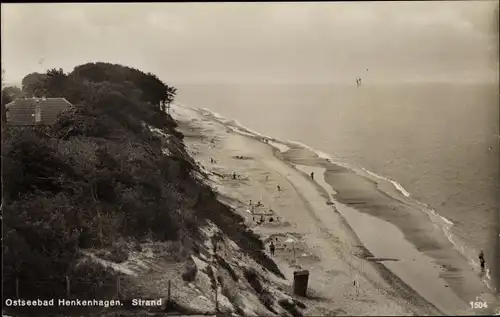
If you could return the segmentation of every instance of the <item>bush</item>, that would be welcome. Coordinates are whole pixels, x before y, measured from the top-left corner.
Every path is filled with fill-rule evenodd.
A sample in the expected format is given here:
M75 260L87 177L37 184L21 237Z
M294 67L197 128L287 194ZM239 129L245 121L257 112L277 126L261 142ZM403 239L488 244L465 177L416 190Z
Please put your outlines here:
M109 249L111 250L102 250L104 251L100 257L108 261L114 262L117 263L122 263L129 259L129 251L126 245L120 244L116 244L118 245L114 245Z
M280 299L278 302L280 305L282 307L288 311L293 317L302 317L303 315L297 307L296 303L291 299Z
M196 274L197 276L198 269L196 265L192 259L190 259L186 262L185 269L182 275L182 279L187 282L193 282L196 278Z
M71 282L71 289L72 297L83 299L92 299L107 296L115 293L116 283L116 276L110 269L102 267L101 265L90 260L87 259L78 263L70 276Z
M20 286L23 290L23 296L50 296L63 294L64 276L71 271L72 265L78 256L78 229L70 224L69 220L78 210L69 204L69 199L61 193L53 197L45 197L30 196L23 200L4 207L4 248L3 252L4 262L4 284L5 288L12 291L12 283L16 278L20 278Z

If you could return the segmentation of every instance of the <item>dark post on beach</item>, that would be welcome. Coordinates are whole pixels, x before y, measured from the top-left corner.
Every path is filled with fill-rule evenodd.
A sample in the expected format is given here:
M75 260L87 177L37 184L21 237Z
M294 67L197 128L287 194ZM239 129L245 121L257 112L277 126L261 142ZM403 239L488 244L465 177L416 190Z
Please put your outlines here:
M481 269L483 272L485 268L485 263L484 254L483 250L481 250L478 256L479 258Z
M305 297L307 293L309 275L309 271L307 270L303 270L299 271L295 271L294 274L294 282L293 289L295 294L301 296Z

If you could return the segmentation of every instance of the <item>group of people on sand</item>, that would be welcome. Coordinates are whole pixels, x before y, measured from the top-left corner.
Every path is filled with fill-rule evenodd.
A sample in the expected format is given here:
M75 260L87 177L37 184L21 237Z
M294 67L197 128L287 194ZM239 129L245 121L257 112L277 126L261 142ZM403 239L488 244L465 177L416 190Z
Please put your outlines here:
M252 214L254 214L254 209L260 207L264 207L264 205L259 201L254 205L251 199L249 202L250 209ZM253 221L257 223L259 225L265 222L265 218L263 213L262 215L261 213L259 221L258 219L257 221L255 215L252 217ZM270 216L267 221L271 223L275 221L275 217L277 222L278 220L279 222L279 216ZM271 208L270 207L269 212L270 214L274 214L274 210Z
M236 173L234 170L232 174L232 178L233 180L240 179L241 179L241 175L236 174ZM210 160L211 163L213 164L217 163L217 161L211 157Z
M252 211L254 207L261 207L265 206L260 202L262 201L259 201L254 205L251 199L249 202L249 205L252 209Z

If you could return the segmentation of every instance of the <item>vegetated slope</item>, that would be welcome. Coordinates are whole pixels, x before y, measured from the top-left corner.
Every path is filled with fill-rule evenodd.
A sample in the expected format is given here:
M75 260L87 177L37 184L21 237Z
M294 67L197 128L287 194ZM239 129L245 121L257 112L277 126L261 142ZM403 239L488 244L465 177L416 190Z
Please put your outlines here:
M104 283L113 273L92 262L79 263L85 249L100 249L118 245L122 241L178 241L177 253L185 256L200 251L193 247L202 237L199 229L209 221L215 224L246 254L274 274L281 275L275 263L264 254L261 240L245 227L241 218L225 205L219 202L211 188L195 175L201 173L196 164L186 152L174 120L164 112L164 105L175 98L175 88L166 85L154 75L124 66L105 63L90 63L76 67L70 74L54 69L44 74L30 74L23 81L23 93L28 96L65 97L76 106L61 114L55 126L30 128L3 127L2 153L3 165L3 260L3 284L4 298L16 298L16 279L21 298L65 298L65 277L71 278L71 294L80 298L93 298L108 291ZM111 247L115 257L120 257L120 250Z

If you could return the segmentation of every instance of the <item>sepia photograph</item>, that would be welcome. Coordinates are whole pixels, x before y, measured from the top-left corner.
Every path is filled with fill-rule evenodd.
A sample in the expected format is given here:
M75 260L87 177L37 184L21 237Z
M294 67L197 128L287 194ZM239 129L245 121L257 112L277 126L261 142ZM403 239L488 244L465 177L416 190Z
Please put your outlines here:
M495 0L458 1L189 2L121 3L1 3L1 121L2 317L89 316L122 317L151 316L275 316L298 317L335 316L500 316L500 169L499 2Z

